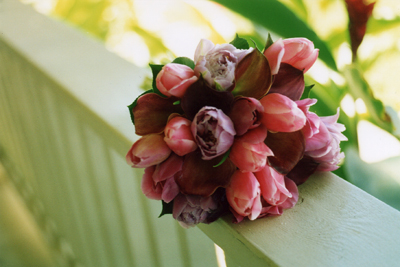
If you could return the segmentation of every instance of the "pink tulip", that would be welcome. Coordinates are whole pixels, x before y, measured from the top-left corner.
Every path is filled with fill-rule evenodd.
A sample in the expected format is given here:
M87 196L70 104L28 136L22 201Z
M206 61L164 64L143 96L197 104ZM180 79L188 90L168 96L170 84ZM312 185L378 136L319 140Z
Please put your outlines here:
M174 63L166 64L158 74L156 78L156 85L160 92L166 96L175 96L181 98L185 93L187 88L197 80L193 70L189 67L185 65Z
M309 112L307 115L308 121L312 122L314 126L318 130L314 130L312 135L307 136L306 141L305 155L311 157L315 162L319 163L317 170L320 171L332 171L337 169L340 162L344 157L344 153L340 151L340 141L344 141L348 139L341 133L346 129L344 125L336 122L339 116L339 108L336 114L332 116L315 118L314 114Z
M264 201L262 201L263 205L261 212L258 218L264 217L267 216L275 216L280 215L283 213L283 209L289 209L295 206L298 200L299 193L296 184L290 179L285 177L284 180L287 189L292 196L291 198L286 198L286 200L280 204L276 205L271 205Z
M260 125L261 116L264 109L260 102L257 99L249 97L240 97L235 101L231 111L229 115L234 125L237 135L240 136L246 133L247 130L255 128Z
M153 178L154 166L150 166L152 167L145 168L145 173L142 179L141 188L143 193L147 198L157 200L162 200L167 203L173 200L179 192L179 187L175 182L173 177L167 179L161 182L156 183Z
M153 177L154 182L161 182L166 180L172 177L174 177L174 175L182 170L183 160L183 158L176 155L177 154L171 153L167 160L157 165L156 164L156 169L154 170Z
M284 44L281 38L275 42L267 49L264 52L265 57L267 58L270 65L272 75L276 75L278 73L283 56L285 52Z
M141 187L142 191L148 198L158 200L162 200L168 203L174 199L179 193L179 188L174 179L174 175L182 170L183 159L174 154L172 154L167 160L160 164L146 168L143 176L142 181Z
M318 57L319 51L318 49L314 49L314 44L309 40L305 38L290 38L282 40L280 39L272 44L269 48L264 51L264 54L270 63L273 75L277 74L281 63L285 63L289 64L295 68L301 70L305 73L314 63Z
M309 98L297 101L296 102L296 103L306 116L306 123L304 127L302 128L302 132L304 136L306 139L311 137L319 132L320 118L314 113L309 111L309 107L314 104L318 101L315 99L307 99Z
M144 173L141 184L141 189L143 193L147 198L157 200L161 200L162 191L163 187L162 187L161 183L156 183L154 182L152 177L155 169L155 166L152 166L145 168Z
M197 149L197 145L191 131L191 121L182 117L178 116L169 120L166 126L164 131L165 135L164 140L172 151L178 155L181 156L185 155Z
M314 44L309 40L305 38L292 38L288 39L283 40L285 48L285 52L281 62L287 63L300 70L302 70L305 72L312 66L318 57L319 51L318 49L314 49Z
M234 164L242 171L246 171L253 172L259 171L266 166L267 156L273 156L273 152L271 150L264 142L267 136L267 130L264 126L260 126L256 128L249 131L241 137L235 139L234 143L233 143L229 157Z
M171 152L171 149L168 147L163 138L163 135L159 134L148 134L136 141L128 152L126 156L126 160L128 164L132 167L139 168L144 168L159 164L160 163L167 159Z
M244 217L248 216L251 221L255 219L259 216L262 207L260 197L260 185L256 178L252 172L242 172L238 170L232 176L231 184L226 188L226 196L229 203L235 214L241 215L236 218Z
M237 63L246 55L251 52L253 48L246 50L237 49L231 44L214 45L211 41L202 38L195 52L194 60L196 65L194 70L197 76L202 76L207 81L209 85L213 87L217 84L220 89L226 89L232 86L235 78L235 71Z
M306 118L303 112L298 107L296 103L287 97L283 95L276 93L271 93L262 98L260 101L264 108L264 112L261 120L262 124L266 126L268 130L278 132L291 132L299 130L304 126L306 122Z
M209 160L219 156L228 151L232 144L236 133L232 122L228 116L221 110L213 107L206 106L199 110L194 119L191 126L192 133L196 140L197 144L201 151L204 160Z
M287 198L292 198L292 195L286 187L285 182L284 176L276 171L271 167L267 165L260 171L254 174L258 181L260 185L261 194L263 198L269 205L276 206L281 204L285 202Z

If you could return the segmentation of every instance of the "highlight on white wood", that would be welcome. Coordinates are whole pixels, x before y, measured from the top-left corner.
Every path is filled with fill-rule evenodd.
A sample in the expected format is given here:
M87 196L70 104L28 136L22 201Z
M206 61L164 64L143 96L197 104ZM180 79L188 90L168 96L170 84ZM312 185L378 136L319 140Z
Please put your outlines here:
M140 191L141 170L130 169L123 157L136 138L127 107L141 92L139 86L150 70L138 68L107 51L102 44L87 37L69 26L36 13L30 7L13 0L2 0L0 7L0 159L44 235L47 244L55 250L54 254L61 266L216 266L222 257L220 252L216 257L214 242L223 250L227 266L395 266L400 260L400 213L331 173L315 175L300 187L300 200L296 206L279 217L271 217L232 225L229 215L212 224L184 230L170 216L158 217L161 207L159 202L146 199Z

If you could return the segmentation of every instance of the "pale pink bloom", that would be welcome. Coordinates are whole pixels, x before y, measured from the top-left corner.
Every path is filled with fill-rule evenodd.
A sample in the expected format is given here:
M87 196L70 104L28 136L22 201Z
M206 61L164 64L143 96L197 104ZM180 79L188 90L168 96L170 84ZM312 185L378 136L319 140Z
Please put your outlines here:
M187 88L197 80L196 76L191 68L185 65L174 63L166 64L158 74L156 78L156 85L159 90L163 95L168 96L175 96L181 98L185 93Z
M209 215L218 208L218 204L213 198L212 196L207 197L203 197L195 195L189 195L179 194L174 200L173 206L173 210L172 214L174 219L178 221L182 227L187 228L194 226L200 223L208 223Z
M279 40L275 42L268 48L264 52L264 54L268 60L270 64L273 75L277 74L281 63L285 63L289 64L294 67L305 72L312 66L318 57L319 50L314 48L314 44L309 40L305 38L288 38L290 39Z
M232 144L236 133L232 122L228 116L221 110L213 107L206 106L199 110L192 122L191 129L193 135L202 154L204 160L208 160L221 155L228 151Z
M163 135L159 134L149 134L142 137L137 141L133 145L126 155L126 160L128 164L132 167L139 168L144 168L161 163L166 159L167 159L171 152L171 150L168 146L164 140Z
M306 121L306 117L302 110L298 108L297 104L289 98L283 95L276 93L271 93L263 97L260 101L264 108L263 115L261 119L261 123L266 126L269 131L280 132L291 132L299 130L304 127Z
M194 57L195 66L194 70L197 76L202 76L207 81L210 86L216 86L217 83L222 89L226 89L233 85L233 82L235 78L235 70L238 63L242 58L253 50L253 49L244 50L236 49L233 45L229 44L214 45L210 40L202 39L196 49Z
M284 176L276 171L271 167L267 165L260 171L255 173L255 176L260 184L261 194L263 198L269 205L276 206L281 204L285 202L287 198L292 198L292 195L286 187L285 182Z
M258 218L260 218L266 216L273 216L280 215L282 214L284 209L289 209L295 206L298 200L299 194L298 189L295 183L290 179L286 177L284 177L285 186L291 195L293 197L287 197L285 201L280 204L276 205L271 205L264 201L262 201L263 205L261 212Z
M257 127L257 128L250 130L245 134L238 138L236 138L232 146L231 151L229 155L230 160L242 171L246 171L255 172L259 171L265 167L268 156L273 156L274 154L271 150L264 142L267 136L267 129L262 126Z
M261 198L261 202L262 206L259 216L258 215L257 219L260 218L267 216L278 216L282 214L284 209L289 209L295 206L298 200L299 194L298 189L295 183L290 179L286 177L284 177L285 185L287 189L292 196L291 198L287 197L285 201L280 204L274 206L267 203L264 199L265 198ZM231 210L235 218L233 223L238 223L242 221L243 220L245 216L238 214L235 210Z
M306 123L304 127L302 128L302 132L304 136L306 139L311 137L319 132L320 119L317 114L314 113L309 111L309 107L313 105L317 102L317 99L312 99L306 98L306 99L295 101L298 106L303 112L306 116Z
M348 139L342 133L345 129L344 125L337 122L339 115L339 108L336 115L325 117L320 117L320 122L314 125L319 125L318 130L315 134L308 138L306 138L306 142L305 155L313 158L319 165L317 169L319 171L332 171L337 169L340 162L344 157L344 153L340 151L340 141L344 141ZM315 120L314 118L311 120Z
M174 199L179 193L179 188L174 179L174 175L182 169L183 159L174 154L172 154L167 160L160 164L153 166L147 167L143 176L141 186L142 191L148 198L158 200L162 200L168 203Z
M232 210L237 214L241 216L246 217L246 216L251 220L256 219L259 215L261 211L262 206L260 196L260 185L256 178L252 172L243 172L238 170L233 174L230 185L226 189L226 196Z
M234 125L237 135L240 136L246 133L250 129L255 128L260 125L260 121L264 108L258 100L254 98L248 97L241 97L236 99L229 115Z
M197 149L197 145L191 131L191 121L182 117L178 116L169 120L164 130L165 135L164 139L167 144L172 151L178 155L181 156L185 155Z

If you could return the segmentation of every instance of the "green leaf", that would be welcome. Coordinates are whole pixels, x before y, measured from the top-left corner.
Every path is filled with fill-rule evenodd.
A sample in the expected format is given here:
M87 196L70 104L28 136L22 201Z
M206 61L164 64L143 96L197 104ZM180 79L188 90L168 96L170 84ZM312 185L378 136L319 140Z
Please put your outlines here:
M128 106L130 115L131 117L132 123L135 125L133 112L132 111L134 107L136 107L138 99L142 96L148 93L153 93L153 90L151 89L149 90L148 90L139 95L134 101L133 103Z
M301 99L309 98L311 89L316 85L314 84L306 86L305 86L303 94L301 97Z
M174 63L185 65L191 68L192 69L194 69L195 65L193 61L189 58L185 57L179 57L177 58L171 62Z
M319 58L325 62L328 66L334 70L337 70L336 64L331 52L328 47L307 24L298 17L288 8L283 4L278 1L270 0L245 0L247 1L239 0L213 0L240 14L256 23L277 34L285 38L296 37L304 37L310 39L319 50Z
M367 119L378 126L387 131L393 134L394 132L394 128L390 118L386 112L385 108L383 104L379 99L375 98L372 90L364 78L357 66L353 64L347 67L344 71L344 75L348 83L348 89L350 93L354 99L361 98L364 102L367 108L369 117ZM396 137L399 138L399 136Z
M228 158L231 151L231 149L229 149L224 155L220 162L212 167L217 167L223 164L227 158Z
M173 201L172 201L168 203L166 203L166 202L162 200L162 210L159 216L157 217L159 218L163 216L164 215L168 214L172 214L173 208Z
M274 43L270 34L268 34L267 42L266 43L264 48L264 52L266 50Z
M162 69L165 66L163 65L149 64L151 68L153 76L153 80L152 84L153 92L163 97L167 97L166 96L162 94L159 90L156 85L156 79L158 74Z
M217 82L215 82L215 88L216 90L222 92L226 90Z
M239 37L237 33L236 36L234 40L229 43L231 44L237 48L238 49L242 49L246 50L250 47L246 39L242 38Z
M396 18L390 20L380 19L376 19L372 17L368 20L367 31L367 33L378 34L384 31L386 32L389 30L400 26L400 17L396 17Z

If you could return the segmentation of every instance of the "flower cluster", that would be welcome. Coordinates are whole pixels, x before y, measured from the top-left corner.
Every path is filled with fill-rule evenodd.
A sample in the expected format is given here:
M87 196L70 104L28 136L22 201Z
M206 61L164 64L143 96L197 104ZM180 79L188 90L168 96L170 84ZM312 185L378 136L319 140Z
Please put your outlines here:
M251 220L270 215L279 215L286 209L293 207L298 199L297 185L303 183L314 171L331 171L338 168L338 163L345 156L340 151L339 142L347 139L341 132L346 128L337 122L338 114L328 117L321 117L308 110L317 100L303 97L305 89L304 74L316 61L318 53L311 41L303 38L281 39L273 43L270 38L262 53L258 48L249 47L247 41L238 37L231 44L214 45L210 40L201 40L195 52L194 59L178 58L166 65L151 65L154 77L153 88L137 98L129 108L137 134L142 136L127 153L126 160L132 167L145 168L141 188L146 197L163 201L163 214L169 213L185 227L211 222L230 211L234 216L234 221L239 222L246 217Z

